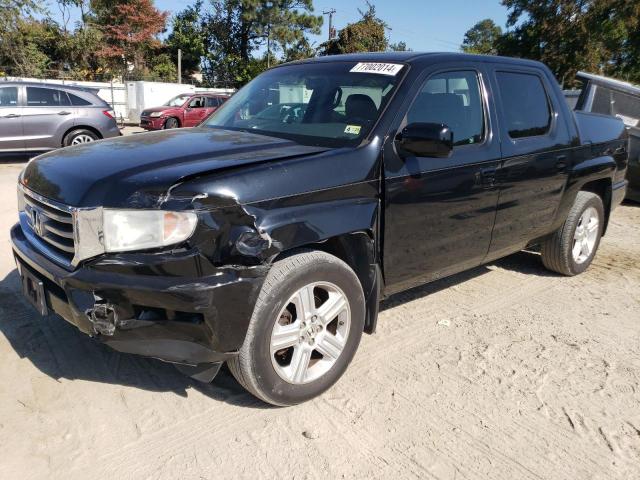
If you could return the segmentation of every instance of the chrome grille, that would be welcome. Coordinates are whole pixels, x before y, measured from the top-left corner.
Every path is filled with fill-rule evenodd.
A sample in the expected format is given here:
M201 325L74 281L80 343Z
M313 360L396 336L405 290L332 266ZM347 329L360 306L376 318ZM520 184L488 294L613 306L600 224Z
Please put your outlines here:
M20 222L23 230L27 237L47 255L58 263L64 266L70 266L76 251L74 239L74 221L72 209L61 205L59 206L21 187L21 203Z

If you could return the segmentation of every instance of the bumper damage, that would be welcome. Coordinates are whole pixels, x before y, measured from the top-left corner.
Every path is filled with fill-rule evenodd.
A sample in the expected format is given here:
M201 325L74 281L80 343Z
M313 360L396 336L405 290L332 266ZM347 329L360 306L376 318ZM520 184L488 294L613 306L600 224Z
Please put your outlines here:
M159 253L146 257L142 269L140 260L133 256L128 260L103 258L87 263L73 271L68 271L53 263L31 247L20 226L16 225L10 230L14 254L20 270L25 269L43 284L45 301L48 311L59 315L82 331L118 351L146 356L181 365L184 372L196 378L211 380L223 362L236 354L245 337L254 304L268 270L266 266L232 266L203 269L198 251Z
M164 123L166 119L165 117L141 117L141 120L139 126L146 130L159 130L163 129Z

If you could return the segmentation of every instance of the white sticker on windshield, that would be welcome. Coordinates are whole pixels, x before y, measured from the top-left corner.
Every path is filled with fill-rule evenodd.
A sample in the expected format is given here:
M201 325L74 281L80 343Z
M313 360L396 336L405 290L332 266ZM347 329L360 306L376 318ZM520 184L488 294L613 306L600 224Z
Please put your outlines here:
M359 73L373 73L391 76L397 75L404 66L400 64L382 63L366 63L360 62L350 70L350 72Z
M357 125L347 125L345 129L344 133L349 134L355 135L359 135L362 127Z

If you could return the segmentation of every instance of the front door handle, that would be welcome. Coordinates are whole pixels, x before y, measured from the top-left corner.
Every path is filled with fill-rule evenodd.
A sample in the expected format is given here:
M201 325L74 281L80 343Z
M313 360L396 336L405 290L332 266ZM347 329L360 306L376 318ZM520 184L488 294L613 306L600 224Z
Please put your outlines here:
M9 114L4 117L5 118L17 118L21 116L20 114L15 114L11 113L13 114Z
M62 111L58 112L58 115L69 115L72 113L69 111Z

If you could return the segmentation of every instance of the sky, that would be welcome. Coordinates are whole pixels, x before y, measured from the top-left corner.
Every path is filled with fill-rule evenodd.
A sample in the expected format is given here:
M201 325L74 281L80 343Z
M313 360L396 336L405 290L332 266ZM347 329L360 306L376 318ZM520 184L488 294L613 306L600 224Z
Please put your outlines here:
M457 51L464 37L464 33L478 21L488 17L504 28L507 18L507 9L501 5L499 0L373 0L378 16L386 22L391 28L388 35L392 43L403 41L414 51ZM339 30L347 24L360 18L357 8L366 9L365 0L314 0L315 13L320 14L333 8L337 11L333 18L334 26ZM154 0L159 9L175 13L192 4L194 0ZM325 16L322 35L310 37L318 45L328 38L328 16ZM59 12L54 2L49 1L49 10L55 18L60 18Z

